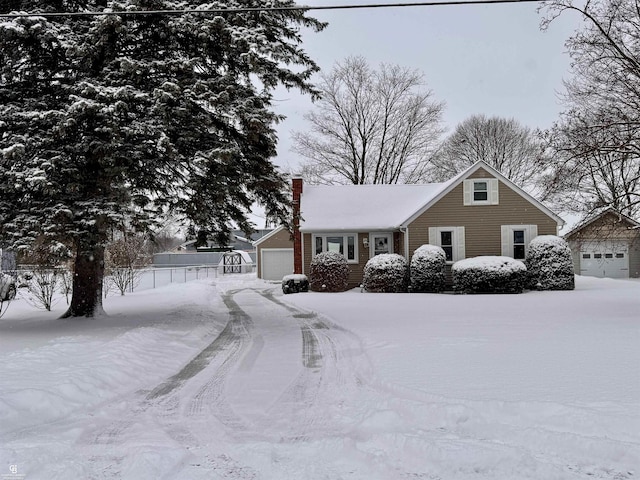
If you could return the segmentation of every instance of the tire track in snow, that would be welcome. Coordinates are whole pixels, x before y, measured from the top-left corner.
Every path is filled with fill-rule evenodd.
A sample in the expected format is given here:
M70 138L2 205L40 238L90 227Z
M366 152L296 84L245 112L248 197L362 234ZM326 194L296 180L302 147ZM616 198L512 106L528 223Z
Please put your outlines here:
M236 293L243 290L235 290L223 295L223 301L229 310L231 318L223 330L210 345L204 349L179 372L154 389L146 398L151 401L167 395L180 387L210 365L212 359L217 355L226 352L231 357L236 355L239 348L250 335L250 330L253 324L251 319L232 298Z
M149 411L168 435L182 443L186 440L195 446L199 443L194 435L182 425L180 398L187 382L208 371L212 371L211 379L198 388L196 394L191 397L186 416L195 416L202 412L204 404L210 407L209 412L221 422L237 429L241 427L241 421L236 417L231 408L226 405L222 393L224 378L249 338L252 320L238 305L232 298L234 291L223 296L223 301L227 307L230 317L225 327L210 344L203 349L177 373L173 375L149 392L124 418L109 423L88 436L86 443L90 445L115 445L120 443L125 432L133 427L142 414Z
M362 370L355 359L365 357L359 338L347 330L319 317L314 313L309 313L287 304L274 297L273 290L264 290L257 292L268 300L287 310L296 322L301 334L302 348L301 371L270 409L270 415L274 416L296 418L296 423L289 425L289 430L283 440L297 443L311 440L314 434L325 435L339 434L340 429L327 406L342 402L342 396L361 389L364 383L362 379Z

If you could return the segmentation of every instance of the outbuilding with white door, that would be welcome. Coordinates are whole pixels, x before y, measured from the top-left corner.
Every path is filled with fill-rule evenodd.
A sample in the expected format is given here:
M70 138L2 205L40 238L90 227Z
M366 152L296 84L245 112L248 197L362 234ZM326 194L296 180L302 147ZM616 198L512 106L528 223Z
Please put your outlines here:
M281 226L253 243L256 248L257 273L257 277L264 280L279 281L285 276L293 273L294 267L293 241L290 232L285 228Z
M581 275L598 277L615 278L640 278L640 223L612 209L608 209L588 219L568 233L565 237L572 249L575 271Z

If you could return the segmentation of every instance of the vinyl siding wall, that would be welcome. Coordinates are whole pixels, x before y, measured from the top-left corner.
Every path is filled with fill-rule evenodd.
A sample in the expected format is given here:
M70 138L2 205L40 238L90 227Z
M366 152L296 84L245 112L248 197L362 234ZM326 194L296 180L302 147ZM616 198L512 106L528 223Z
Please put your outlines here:
M363 243L365 238L369 239L369 232L358 232L358 263L349 263L350 273L348 282L351 289L357 287L363 282L363 273L364 267L370 258L370 248L364 248ZM312 247L312 234L308 233L303 233L303 273L309 275L310 269L310 265L313 256ZM394 252L404 255L404 234L401 232L393 232L393 238Z
M262 242L257 247L256 257L257 261L257 277L262 278L261 251L262 249L279 248L293 248L293 242L291 237L291 233L287 230L283 229Z
M499 205L463 206L463 186L462 182L434 205L413 221L409 227L409 258L419 246L429 243L429 227L465 227L465 246L466 258L484 255L502 255L501 236L501 225L538 225L538 235L557 235L557 224L555 220L503 183L499 181ZM480 169L468 178L493 178L490 173Z

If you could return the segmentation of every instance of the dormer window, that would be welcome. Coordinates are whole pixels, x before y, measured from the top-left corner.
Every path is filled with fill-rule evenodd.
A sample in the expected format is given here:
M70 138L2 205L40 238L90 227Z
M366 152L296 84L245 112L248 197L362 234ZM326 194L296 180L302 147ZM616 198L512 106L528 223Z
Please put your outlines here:
M464 202L464 206L479 205L497 205L499 202L499 186L498 179L494 178L484 178L480 179L473 179L465 180L463 184Z

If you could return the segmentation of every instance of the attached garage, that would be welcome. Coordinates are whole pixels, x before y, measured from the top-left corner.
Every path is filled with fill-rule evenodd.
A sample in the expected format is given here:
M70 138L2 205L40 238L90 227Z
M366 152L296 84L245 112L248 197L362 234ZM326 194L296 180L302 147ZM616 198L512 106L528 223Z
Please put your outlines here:
M279 227L260 239L253 243L256 248L258 268L257 269L257 276L264 280L279 281L286 275L292 274L294 269L293 241L290 233L285 227Z
M580 275L613 278L629 278L629 258L628 254L629 250L628 244L620 242L584 242L580 252Z

